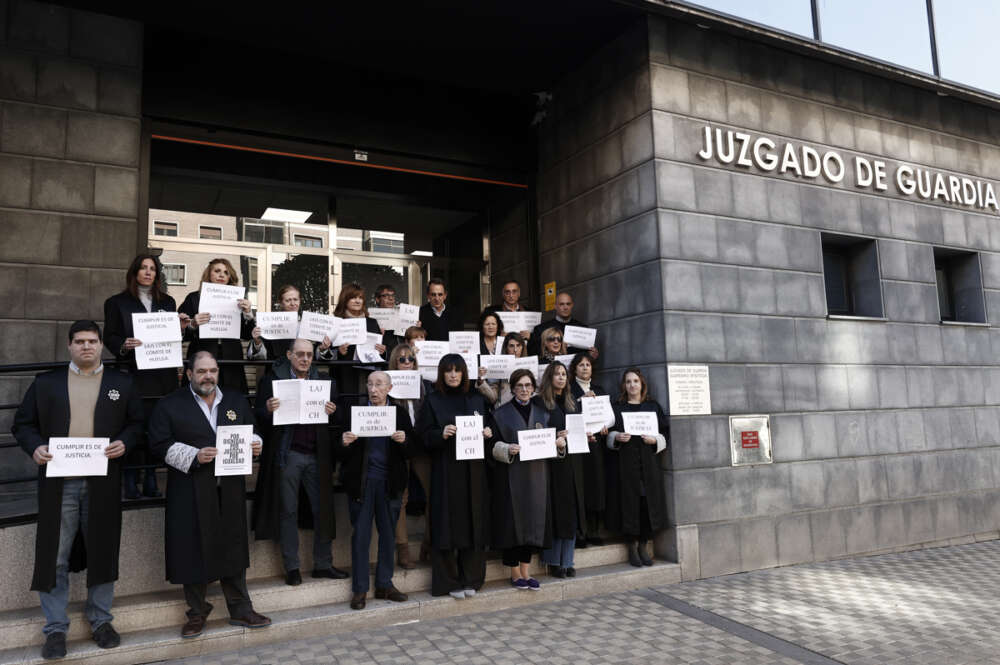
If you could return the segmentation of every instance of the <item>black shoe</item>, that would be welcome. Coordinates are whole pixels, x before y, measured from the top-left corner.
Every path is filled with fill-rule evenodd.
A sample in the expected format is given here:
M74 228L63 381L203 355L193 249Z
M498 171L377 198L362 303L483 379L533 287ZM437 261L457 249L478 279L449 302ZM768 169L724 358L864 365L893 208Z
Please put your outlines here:
M110 622L100 625L92 634L92 638L96 643L99 648L106 649L114 648L119 646L121 642L120 636Z
M66 637L65 633L59 632L54 632L47 635L45 643L42 648L41 653L42 658L47 660L58 659L62 658L66 656Z
M384 599L396 602L404 602L408 600L408 596L397 589L391 585L388 588L382 589L375 588L375 599Z
M143 491L142 492L145 497L152 498L158 498L162 497L162 494L155 485L150 486L148 485L143 487Z
M575 578L576 576L576 569L573 567L567 567L565 573L567 578Z
M299 569L290 570L286 573L285 584L291 586L297 586L302 584L302 578Z
M552 565L548 565L548 571L550 576L558 578L565 578L565 569L558 566Z
M601 546L605 544L602 538L595 536L588 536L588 544L596 546Z
M130 500L135 500L140 498L141 494L136 486L126 488L124 493L125 499Z
M576 540L574 547L582 549L587 548L589 544L587 539L579 536Z
M641 562L643 566L652 566L653 562L646 549L646 542L644 541L637 545L637 553Z
M628 545L628 560L630 564L635 567L642 567L642 562L638 553L636 541L631 541Z
M349 573L333 566L326 569L314 569L312 572L312 577L316 578L341 579L345 579L349 577Z

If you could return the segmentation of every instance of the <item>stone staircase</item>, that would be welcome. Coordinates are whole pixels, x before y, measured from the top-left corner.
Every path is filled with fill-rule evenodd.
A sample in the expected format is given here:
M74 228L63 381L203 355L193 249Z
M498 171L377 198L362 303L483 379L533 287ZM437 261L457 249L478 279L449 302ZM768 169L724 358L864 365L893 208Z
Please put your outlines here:
M625 545L617 543L576 550L577 578L557 579L542 575L537 560L533 568L542 584L541 591L517 591L508 584L508 571L497 558L487 563L487 583L476 597L459 601L447 596L434 598L429 593L431 577L430 565L420 564L411 571L395 570L394 584L411 597L407 603L394 603L369 597L366 609L355 612L347 606L351 595L350 580L314 580L305 572L302 586L286 586L282 577L261 577L247 581L256 610L272 618L273 626L254 630L231 626L218 585L210 586L209 599L215 608L204 634L196 639L181 639L180 632L186 607L180 587L115 598L114 625L122 635L122 646L111 650L99 650L91 639L80 601L69 604L71 624L66 662L106 665L146 663L308 637L479 612L488 612L523 605L680 582L680 566L657 559L653 567L634 568L627 564ZM43 620L39 607L0 612L0 665L44 663L40 656ZM413 561L420 549L412 543Z

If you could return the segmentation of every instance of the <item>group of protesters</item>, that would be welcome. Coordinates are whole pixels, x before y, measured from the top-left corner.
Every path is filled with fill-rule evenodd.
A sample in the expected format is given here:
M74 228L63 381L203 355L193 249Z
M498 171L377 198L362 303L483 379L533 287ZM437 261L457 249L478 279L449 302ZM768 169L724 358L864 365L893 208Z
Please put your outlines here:
M207 584L219 580L233 626L267 627L272 620L255 611L246 586L250 536L278 541L287 585L303 583L298 547L300 526L312 530L312 578L351 579L353 609L364 609L369 589L369 548L374 523L378 543L374 597L403 603L409 598L393 584L394 567L412 568L405 506L418 485L427 497L419 559L431 561L433 595L468 599L484 585L488 552L499 552L514 589L537 592L542 584L531 575L530 564L536 553L552 577L575 577L574 549L602 544L604 534L623 537L633 566L653 565L650 540L667 525L665 492L658 454L668 446L668 420L638 367L627 368L610 393L594 379L599 348L570 348L564 339L566 326L586 327L574 318L571 294L557 293L553 318L523 330L504 330L505 312L523 312L519 282L503 283L501 304L487 306L475 322L481 355L537 356L539 362L494 379L484 366L471 366L468 353L446 353L434 368L419 368L421 343L445 341L466 328L440 279L430 279L417 324L388 330L369 314L368 294L356 283L342 288L333 315L342 319L363 318L385 367L360 356L358 344L335 344L335 339L269 338L258 324L249 300L238 298L240 339L209 338L210 313L201 310L198 290L187 295L180 307L167 292L158 256L141 253L128 267L125 289L105 301L104 331L93 321L76 321L68 331L69 365L37 376L18 410L12 432L39 467L39 505L33 589L38 591L45 620L43 658L60 658L66 655L68 572L87 569L86 617L99 648L119 646L111 612L121 530L121 497L161 496L154 467L166 463L166 579L182 586L188 607L182 637L201 635L212 607L206 600ZM136 350L144 344L133 328L133 314L175 312L187 349L185 368L138 369ZM251 451L259 469L248 523L245 475L220 475L219 426L252 426ZM105 475L50 474L55 440L104 441ZM319 421L292 424L275 416L288 400L278 381L325 382ZM346 494L351 528L351 572L335 567L331 547L337 533L334 505L335 480ZM236 286L240 278L228 260L217 257L203 270L202 283ZM388 414L388 424L375 435L358 429L350 416L357 406ZM227 361L250 359L268 367L251 402L244 367ZM290 284L278 289L276 310L301 313L301 290ZM424 377L407 397L394 397L394 377L423 370ZM385 284L376 289L371 303L385 311L397 306L394 288ZM581 419L589 400L611 404L600 421ZM529 440L542 441L550 452L537 457L521 446ZM647 412L647 429L636 431L632 414ZM117 358L117 369L104 368L103 350ZM332 361L328 377L321 361Z

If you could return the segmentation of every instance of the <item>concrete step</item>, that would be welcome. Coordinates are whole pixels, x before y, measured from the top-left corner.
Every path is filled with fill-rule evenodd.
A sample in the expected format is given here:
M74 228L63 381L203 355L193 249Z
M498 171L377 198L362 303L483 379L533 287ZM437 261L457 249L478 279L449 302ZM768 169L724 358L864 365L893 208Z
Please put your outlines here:
M365 610L352 611L345 600L274 610L259 609L272 618L273 626L254 630L230 626L225 619L225 608L217 606L214 615L222 617L210 622L202 637L184 640L180 636L181 621L137 631L123 633L121 646L111 650L100 650L88 637L70 641L65 662L107 665L147 663L310 637L460 615L496 611L521 606L680 582L680 567L676 564L657 561L653 567L633 568L624 562L580 568L575 579L556 579L543 575L537 576L542 584L540 591L521 591L511 588L507 579L489 581L474 598L457 601L449 596L434 598L425 591L412 592L407 602L397 603L369 598ZM31 665L43 663L38 644L0 650L0 665ZM255 604L264 599L265 593L254 597ZM329 587L330 583L322 582L315 585Z
M248 581L248 588L256 610L265 614L334 603L348 603L352 594L350 580L312 579L308 571L303 571L303 584L296 587L285 585L283 577L268 577ZM166 591L126 596L114 599L114 627L123 634L169 626L178 627L184 623L186 606L180 585ZM41 632L44 622L40 609L36 607L0 613L0 645L9 648L43 644L44 638ZM579 570L624 562L628 556L624 544L614 543L575 550L575 562ZM431 570L429 564L418 564L416 568L407 571L396 567L393 581L397 588L408 594L428 590L431 585ZM70 628L68 640L87 640L91 633L83 614L83 603L77 602L69 605ZM499 559L490 559L487 564L486 581L504 580L510 575ZM218 585L210 585L209 600L215 607L215 614L225 615L225 603ZM542 573L536 557L533 570Z

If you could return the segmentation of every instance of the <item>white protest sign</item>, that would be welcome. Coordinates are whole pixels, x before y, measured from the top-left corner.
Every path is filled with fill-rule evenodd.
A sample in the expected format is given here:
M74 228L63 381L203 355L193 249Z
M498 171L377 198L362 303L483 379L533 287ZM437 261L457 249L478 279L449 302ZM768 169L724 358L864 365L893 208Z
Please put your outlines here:
M660 435L657 414L653 412L622 412L622 419L624 432L634 436L654 436Z
M420 342L417 348L416 354L421 374L429 380L433 381L437 379L438 364L441 358L445 355L450 352L450 347L449 342L437 341L429 341L425 340Z
M415 305L403 304L397 305L397 314L398 326L397 330L400 334L404 333L407 328L418 325L419 317L419 307Z
M456 460L483 459L484 455L483 418L480 414L470 416L456 416L455 423L457 428L455 445L456 455Z
M332 342L337 336L341 319L330 315L306 311L302 315L298 331L298 337L317 342L322 342L325 337L329 337Z
M541 376L539 372L539 364L536 356L527 356L529 357L518 358L514 358L512 371L519 369L527 369L532 372L538 382Z
M471 353L478 354L479 350L479 333L474 331L449 331L449 341L450 351L454 353L465 354Z
M210 321L198 327L200 338L223 339L240 339L241 319L242 315L237 303L245 294L245 288L236 286L203 282L201 286L199 304L199 311L211 314Z
M366 338L366 343L356 347L358 359L363 362L371 363L384 361L384 359L379 353L374 345L382 343L382 335L378 333L367 333Z
M392 384L392 388L388 394L395 399L419 399L420 395L421 378L420 372L413 370L391 370L386 372L390 377Z
M580 401L587 426L595 426L598 430L604 427L611 427L615 421L614 413L610 403L610 396L606 395L600 395L593 397L581 397Z
M555 428L539 429L518 431L518 444L520 448L519 456L522 461L527 461L557 457L556 441L556 432Z
M586 349L590 349L596 345L596 338L597 330L593 328L581 327L580 326L566 325L563 334L563 340L568 347Z
M215 476L250 475L252 471L252 452L251 445L253 434L253 425L237 425L235 426L218 426L216 434L216 446L218 452L215 458Z
M474 381L478 379L478 371L479 367L478 360L478 352L471 352L458 354L462 357L466 364L468 372L468 377L470 381Z
M137 369L143 370L147 369L174 368L183 367L182 344L181 340L171 342L162 342L144 343L140 346L135 348L135 356Z
M46 477L86 476L107 476L108 460L104 453L111 440L107 438L83 438L53 437L48 440L48 451L53 457L46 465Z
M566 422L568 453L573 454L590 453L585 423L585 417L581 414L566 414Z
M274 340L279 339L295 339L298 333L298 312L283 312L258 312L256 316L256 321L257 325L261 330L261 336L266 339Z
M391 436L396 430L396 421L395 406L351 406L351 427L350 431L359 437L374 437Z
M302 397L300 401L300 424L328 424L329 417L325 410L326 404L330 400L331 388L331 382L324 380L303 380L302 385Z
M504 353L503 345L505 340L505 336L497 336L494 348L493 355L499 355Z
M133 332L132 336L140 340L145 344L159 342L174 342L182 340L178 312L169 312L132 313Z
M541 312L518 311L514 312L499 310L495 312L501 320L505 331L510 332L530 331L541 322Z
M514 364L515 356L511 355L483 355L479 357L479 364L487 369L486 379L493 380L509 380L510 375L514 370Z
M367 339L367 320L364 318L341 318L337 335L333 340L333 346L338 347L344 345L362 345L366 343Z
M272 414L272 421L275 426L299 423L302 391L301 385L303 381L299 379L291 379L287 380L276 380L272 382L273 397L279 400L279 406Z
M568 354L564 355L557 355L554 359L562 364L569 370L570 365L575 357L575 354Z
M395 308L389 308L373 307L368 310L370 316L375 319L382 330L387 331L396 331L399 326L397 316L397 312Z
M708 365L680 365L668 364L668 390L670 415L708 415L712 413L711 407L709 369Z
M538 364L536 378L540 381L542 376L543 376L549 365L549 362L544 364Z

